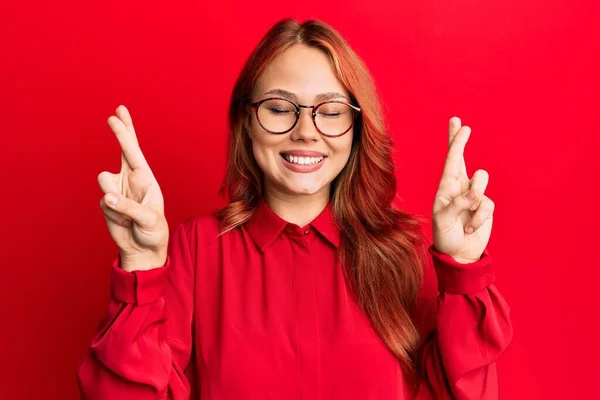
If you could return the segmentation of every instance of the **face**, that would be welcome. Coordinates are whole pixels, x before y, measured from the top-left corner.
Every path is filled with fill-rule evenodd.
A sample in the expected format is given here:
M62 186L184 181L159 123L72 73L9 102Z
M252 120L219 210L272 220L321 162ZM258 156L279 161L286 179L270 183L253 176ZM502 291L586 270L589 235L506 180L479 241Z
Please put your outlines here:
M266 190L288 195L300 195L329 194L331 183L344 167L350 155L353 136L353 128L340 137L328 137L320 134L313 123L310 108L301 108L299 119L292 130L283 134L272 134L262 128L252 109L249 132L254 156L264 174ZM295 45L277 56L269 65L257 83L252 98L252 102L272 97L286 98L298 104L311 106L326 100L343 100L350 103L349 94L337 78L327 56L320 50L302 45Z

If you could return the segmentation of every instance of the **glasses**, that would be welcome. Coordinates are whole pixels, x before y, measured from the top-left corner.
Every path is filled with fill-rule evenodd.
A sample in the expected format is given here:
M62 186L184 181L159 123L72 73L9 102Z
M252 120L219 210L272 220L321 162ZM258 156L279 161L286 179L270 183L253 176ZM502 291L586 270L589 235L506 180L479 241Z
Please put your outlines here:
M325 101L313 106L299 105L289 100L280 98L269 98L250 104L254 110L258 121L261 127L271 134L284 134L292 130L296 125L299 119L301 108L307 108L312 109L312 117L313 123L318 131L323 135L330 137L338 137L343 135L349 131L353 126L356 118L361 112L360 108L341 100Z

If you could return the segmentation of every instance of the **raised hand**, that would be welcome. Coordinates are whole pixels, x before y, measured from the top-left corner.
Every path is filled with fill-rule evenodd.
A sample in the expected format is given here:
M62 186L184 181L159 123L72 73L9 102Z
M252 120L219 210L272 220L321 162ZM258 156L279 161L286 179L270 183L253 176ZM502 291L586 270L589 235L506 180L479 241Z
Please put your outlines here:
M451 255L458 263L470 263L479 260L489 241L492 228L493 214L495 206L494 202L484 194L489 180L489 174L484 170L477 170L471 179L468 178L464 157L464 150L472 130L467 126L461 127L461 120L457 117L452 117L449 122L449 150L438 190L436 194L433 206L433 232L434 246L437 251Z
M120 105L107 121L120 144L122 151L121 170L117 175L103 170L98 176L98 182L104 194L100 202L111 237L120 249L121 267L126 271L151 269L163 266L166 260L169 232L168 224L164 214L164 200L159 186L140 148L130 114L125 106Z

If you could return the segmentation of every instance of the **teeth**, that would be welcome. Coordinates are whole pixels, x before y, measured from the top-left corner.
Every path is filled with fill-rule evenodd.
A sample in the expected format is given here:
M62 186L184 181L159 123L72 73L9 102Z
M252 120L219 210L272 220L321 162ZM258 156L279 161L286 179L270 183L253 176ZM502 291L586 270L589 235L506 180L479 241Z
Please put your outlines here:
M284 158L289 162L301 165L309 165L318 163L322 161L324 157L301 157L284 154Z

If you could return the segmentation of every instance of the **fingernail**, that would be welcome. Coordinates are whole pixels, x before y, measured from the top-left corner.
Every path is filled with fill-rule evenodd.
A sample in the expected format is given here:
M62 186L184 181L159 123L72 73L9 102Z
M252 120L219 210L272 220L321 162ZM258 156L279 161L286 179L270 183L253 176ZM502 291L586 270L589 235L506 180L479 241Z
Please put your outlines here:
M107 197L107 201L109 205L113 206L117 204L118 199L117 197L111 194L110 193Z
M477 195L475 190L474 189L470 190L467 194L467 197L468 199L473 200L475 199Z
M469 234L472 233L474 231L473 227L469 226L464 230Z

